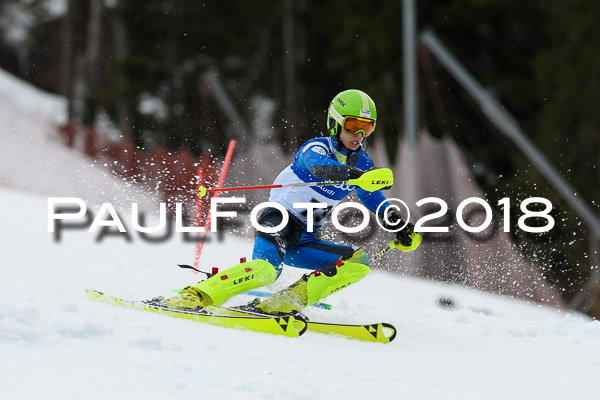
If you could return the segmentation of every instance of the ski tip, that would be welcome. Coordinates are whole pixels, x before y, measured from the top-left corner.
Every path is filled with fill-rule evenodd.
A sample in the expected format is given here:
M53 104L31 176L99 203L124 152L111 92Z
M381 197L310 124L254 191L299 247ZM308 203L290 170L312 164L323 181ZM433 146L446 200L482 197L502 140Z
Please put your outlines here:
M289 315L291 316L274 317L286 332L286 336L294 337L295 336L301 336L307 331L308 325L307 320L303 316L297 315ZM290 326L287 329L282 326L283 324L279 321L285 321L285 326Z
M396 328L392 325L388 323L381 323L381 329L383 336L387 338L387 343L392 342L395 338L397 333Z
M383 322L375 324L363 325L363 326L370 335L364 339L381 343L390 343L395 339L396 335L396 328L392 325L388 323Z
M104 295L103 293L94 289L86 289L86 294L90 296L96 297L100 297Z

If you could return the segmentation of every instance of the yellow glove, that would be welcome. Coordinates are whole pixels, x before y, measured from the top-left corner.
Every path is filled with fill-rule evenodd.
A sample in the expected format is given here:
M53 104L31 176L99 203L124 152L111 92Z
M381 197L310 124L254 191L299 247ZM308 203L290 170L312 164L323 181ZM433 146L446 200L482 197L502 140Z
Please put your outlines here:
M394 180L393 173L391 169L385 168L374 168L376 169L371 169L363 173L360 177L353 179L348 180L348 184L358 186L367 191L372 192L393 185Z
M390 242L390 246L391 248L395 248L405 252L409 252L413 251L418 248L422 241L422 236L419 234L414 232L410 232L409 236L412 240L410 245L406 246L404 245L397 239Z

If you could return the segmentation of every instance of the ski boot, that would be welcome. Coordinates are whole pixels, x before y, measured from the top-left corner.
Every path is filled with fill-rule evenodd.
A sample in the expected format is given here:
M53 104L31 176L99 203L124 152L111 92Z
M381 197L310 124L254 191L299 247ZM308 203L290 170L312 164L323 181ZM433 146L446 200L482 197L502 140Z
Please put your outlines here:
M187 286L175 296L170 298L158 297L154 298L147 303L149 304L169 309L192 311L197 311L213 303L209 296L207 296L202 293L194 286Z
M363 278L370 272L370 268L366 264L349 260L356 259L353 255L351 259L344 261L339 260L332 264L321 269L305 275L299 280L287 288L274 294L273 296L262 301L254 306L254 307L264 313L278 315L299 312L306 307L315 303L321 299L330 295L348 286L359 281Z

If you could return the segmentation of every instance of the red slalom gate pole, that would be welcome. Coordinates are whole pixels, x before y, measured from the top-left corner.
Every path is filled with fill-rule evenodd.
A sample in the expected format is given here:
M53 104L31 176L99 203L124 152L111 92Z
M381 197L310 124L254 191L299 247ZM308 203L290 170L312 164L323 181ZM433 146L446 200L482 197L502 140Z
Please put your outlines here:
M194 267L198 269L202 250L207 235L210 228L211 215L209 210L204 226L204 232L198 232L196 250L194 260ZM225 179L233 153L235 147L236 141L232 139L229 143L222 170L217 184L217 188L221 188L225 180ZM197 214L196 219L199 223L201 207L197 207ZM220 197L220 192L215 190L214 198ZM199 182L202 183L203 173L199 173ZM201 200L199 197L197 204L201 205Z

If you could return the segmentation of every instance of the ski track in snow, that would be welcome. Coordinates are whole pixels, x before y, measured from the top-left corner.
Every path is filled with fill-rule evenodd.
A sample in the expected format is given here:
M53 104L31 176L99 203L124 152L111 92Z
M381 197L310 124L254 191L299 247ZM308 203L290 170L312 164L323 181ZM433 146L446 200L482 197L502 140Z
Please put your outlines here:
M61 99L44 97L29 87L20 92L21 85L5 73L0 76L0 138L0 292L0 398L5 399L167 399L188 397L216 399L539 399L597 399L600 388L597 378L600 368L600 323L578 314L448 285L375 271L365 279L327 299L334 310L309 308L306 313L313 320L354 323L391 322L399 330L395 341L389 344L368 343L309 332L297 339L222 328L87 301L84 290L91 287L123 298L140 299L173 294L171 290L195 283L201 276L177 267L176 263L192 264L195 247L177 235L160 244L148 244L132 231L131 242L113 235L97 242L97 234L79 230L65 230L59 243L47 229L47 196L75 196L99 203L101 193L112 199L137 199L145 197L104 173L74 152L59 147L51 132L50 123L60 121ZM226 268L251 255L252 241L228 236L224 242L208 241L202 255L202 268ZM282 289L300 277L305 271L289 267L268 290ZM455 307L443 309L438 305L439 298L453 299ZM240 295L228 303L238 305L251 299ZM127 227L131 209L120 209ZM401 252L389 254L402 263Z

